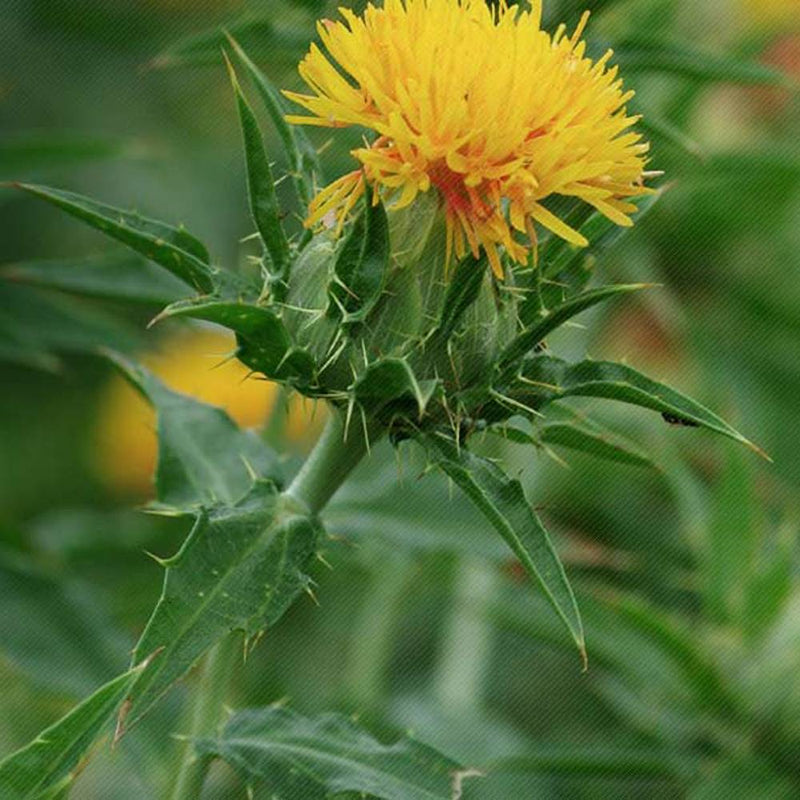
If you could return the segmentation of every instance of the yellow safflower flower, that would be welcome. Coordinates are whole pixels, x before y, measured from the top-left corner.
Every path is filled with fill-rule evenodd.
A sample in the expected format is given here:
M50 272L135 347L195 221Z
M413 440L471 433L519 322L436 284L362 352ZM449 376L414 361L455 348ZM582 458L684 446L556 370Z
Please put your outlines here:
M242 428L263 427L271 414L288 414L283 425L285 438L301 447L312 442L324 421L324 408L315 408L313 401L297 396L292 398L287 409L277 406L277 384L248 377L249 370L237 360L227 357L236 349L233 335L211 330L193 329L168 338L158 351L144 356L140 361L172 389L224 409ZM155 413L145 399L120 376L114 375L101 394L95 440L94 460L98 477L115 492L144 497L152 495L152 478L156 463L157 449Z
M322 20L317 28L328 55L313 44L298 69L313 94L284 93L313 116L289 115L291 123L332 127L363 126L378 133L375 141L351 152L362 167L327 186L313 199L306 225L312 226L335 211L341 223L369 185L377 196L391 197L395 210L411 204L419 193L437 190L446 212L448 258L484 248L496 275L502 276L498 245L518 262L525 262L537 243L534 221L574 244L584 246L588 241L541 203L552 195L578 196L618 224L629 226L636 207L628 199L649 191L642 186L648 146L631 127L639 120L625 109L634 92L624 92L609 51L595 63L585 55L586 43L581 40L588 12L570 37L562 24L552 37L541 29L541 0L532 0L528 11L502 1L492 10L484 0L386 0L381 8L369 4L362 17L345 8L338 10L345 21Z

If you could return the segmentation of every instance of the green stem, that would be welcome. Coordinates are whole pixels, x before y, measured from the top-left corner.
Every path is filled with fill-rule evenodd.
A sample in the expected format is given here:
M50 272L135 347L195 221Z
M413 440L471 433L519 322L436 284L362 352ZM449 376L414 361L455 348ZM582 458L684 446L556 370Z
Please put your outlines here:
M195 754L193 739L216 734L221 719L232 668L237 659L242 657L242 640L238 632L233 632L216 644L206 657L201 677L196 688L189 741L185 742L182 763L170 797L171 800L198 800L201 796L203 784L212 759L208 757L200 757Z
M360 420L355 419L345 435L345 426L341 415L338 411L332 410L326 426L313 450L285 493L304 504L312 514L318 514L354 468L368 451L370 444L377 440L382 433L381 428L374 424L362 425Z

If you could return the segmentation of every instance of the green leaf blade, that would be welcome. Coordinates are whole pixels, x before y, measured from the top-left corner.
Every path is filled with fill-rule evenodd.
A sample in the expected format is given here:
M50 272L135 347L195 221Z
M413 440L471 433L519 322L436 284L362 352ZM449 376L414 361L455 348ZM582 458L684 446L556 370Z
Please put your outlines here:
M202 292L210 292L214 289L213 272L207 250L197 239L184 230L127 212L72 192L31 184L17 184L18 188L53 205L138 252L166 269L185 282Z
M505 349L500 357L500 367L513 364L521 358L532 351L534 347L542 342L545 337L576 315L610 298L650 288L650 284L618 284L604 287L578 295L547 311L534 323L516 337Z
M639 452L617 437L611 436L608 432L594 430L578 423L558 422L543 425L539 432L540 439L543 443L567 448L583 452L599 458L639 467L654 467L652 460L645 455Z
M538 582L550 604L568 629L585 663L586 653L583 626L576 599L548 533L527 500L519 481L509 478L495 465L440 435L423 439L433 453L435 462L472 501L506 541L531 577Z
M26 746L5 758L0 764L0 795L6 800L35 800L49 796L64 789L73 781L81 761L97 737L115 713L132 683L145 667L146 663L136 667L107 683Z
M584 396L614 400L651 409L712 431L743 444L766 458L760 449L722 419L708 409L680 392L649 378L624 364L587 360L571 364L548 354L529 359L522 369L521 380L525 387L521 392L521 398L541 407L554 400L566 397Z
M250 77L258 92L282 143L290 165L292 178L300 205L304 209L311 200L314 189L314 176L321 173L317 152L302 128L291 126L285 121L285 116L288 112L279 92L266 76L249 57L234 37L228 34L227 39L237 58Z
M210 321L228 328L236 333L238 345L237 357L252 370L273 379L290 380L307 385L315 381L316 363L312 355L304 348L295 346L281 318L268 308L247 303L202 298L173 304L169 306L158 316L157 320L174 317L188 317Z
M488 260L484 252L477 258L469 254L456 265L448 284L447 294L442 308L440 320L434 337L446 341L455 331L466 310L471 307L479 295L488 264Z
M240 87L232 66L227 62L229 72L236 98L244 144L249 202L252 218L270 257L273 277L278 281L285 282L288 276L290 261L289 243L282 225L280 211L275 190L274 180L264 146L262 135L256 118Z
M324 800L347 792L387 800L452 800L454 783L461 769L459 765L431 748L406 737L391 745L383 745L351 719L335 714L304 717L286 708L274 707L241 711L229 721L219 738L201 740L196 744L200 754L221 757L239 771L247 781L269 779L270 790L286 797L301 797L305 800Z
M405 359L388 357L370 363L353 387L353 397L366 412L371 414L380 411L393 402L405 399L412 399L416 403L418 414L422 416L438 383L432 380L418 381L411 367Z

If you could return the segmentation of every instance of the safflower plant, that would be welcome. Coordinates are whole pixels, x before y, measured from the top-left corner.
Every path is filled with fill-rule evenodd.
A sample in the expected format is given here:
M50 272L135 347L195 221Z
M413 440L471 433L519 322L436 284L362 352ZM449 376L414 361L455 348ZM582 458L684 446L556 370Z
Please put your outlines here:
M244 141L250 209L263 252L257 277L229 271L213 263L204 244L186 231L61 190L26 184L20 187L146 256L186 283L187 297L166 307L156 319L194 318L226 327L236 334L236 357L255 375L329 405L327 426L304 464L293 476L262 439L238 428L223 412L170 391L148 371L115 352L106 354L158 411L159 455L153 512L194 517L194 525L179 553L159 560L165 570L163 593L135 650L130 671L110 682L27 747L0 763L2 797L52 797L70 787L85 751L114 714L118 741L204 656L207 661L195 726L170 797L199 798L211 758L229 760L251 784L263 779L278 798L322 798L346 791L377 798L458 798L478 774L408 737L391 747L380 745L351 720L333 715L310 721L279 705L235 714L220 731L220 683L241 652L241 632L248 649L311 584L306 572L326 536L319 514L379 439L415 443L486 516L563 622L586 663L583 627L576 600L553 543L518 481L472 447L478 434L493 433L536 447L565 446L624 461L640 457L584 420L568 416L560 402L574 396L613 400L650 409L674 425L706 429L758 449L711 410L624 364L590 360L568 362L549 350L548 337L584 310L647 287L642 284L589 287L595 253L613 244L659 197L658 173L648 169L649 153L610 53L592 61L582 38L588 14L574 30L543 31L539 0L523 8L474 0L388 0L357 15L346 9L317 28L324 50L313 44L298 68L308 92L278 92L232 38L228 64ZM298 202L307 210L303 233L287 235L258 121L234 70L247 74L281 138ZM353 170L327 184L303 126L362 129L364 144L352 151Z

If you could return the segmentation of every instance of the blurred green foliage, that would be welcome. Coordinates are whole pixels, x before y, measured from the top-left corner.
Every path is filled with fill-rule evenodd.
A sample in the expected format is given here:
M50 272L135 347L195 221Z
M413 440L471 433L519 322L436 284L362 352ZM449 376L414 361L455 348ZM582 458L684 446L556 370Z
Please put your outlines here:
M570 469L516 444L487 439L485 449L501 448L537 498L576 584L583 611L590 665L587 675L542 601L520 585L517 566L472 509L449 497L444 478L425 475L418 453L381 447L325 513L329 529L338 534L315 572L317 604L301 601L249 656L229 699L234 708L267 704L287 696L298 713L355 712L383 737L408 729L455 760L488 773L465 784L464 798L772 798L800 797L800 719L797 533L800 492L800 364L800 153L798 100L800 16L775 28L736 0L610 0L582 3L546 1L547 20L575 20L586 5L596 12L588 33L598 49L613 45L653 143L653 168L664 170L669 187L658 206L596 269L605 281L651 281L663 286L590 315L588 327L557 335L562 353L625 358L719 408L775 459L768 466L692 430L671 430L633 412L605 412L603 422L654 453L655 471L568 455ZM171 289L162 277L137 307L121 306L104 273L86 267L79 299L68 264L92 255L96 269L125 259L92 232L6 188L0 188L0 370L0 601L1 751L16 749L119 671L159 592L161 571L144 553L173 554L187 530L186 521L143 516L96 475L93 432L109 367L90 354L100 344L130 351L153 347L163 333L144 326ZM335 3L149 0L142 3L11 0L0 14L0 180L44 180L204 232L217 262L246 269L250 234L236 111L220 55L225 26L280 86L296 86L295 65L313 35L315 17L334 14ZM71 796L112 800L157 795L172 774L179 748L166 734L188 728L186 692L183 687L114 750L101 744ZM346 137L327 149L328 132L310 132L329 177L348 164ZM244 787L225 766L216 765L204 798L244 798ZM291 205L291 181L282 182L279 200ZM267 430L280 436L279 412Z

